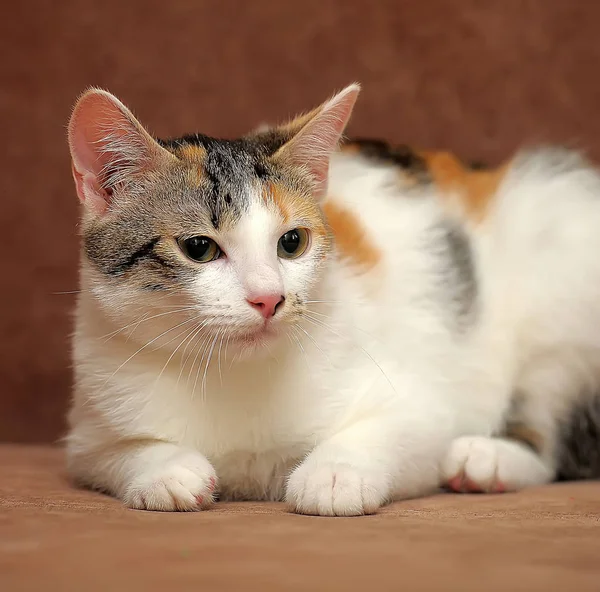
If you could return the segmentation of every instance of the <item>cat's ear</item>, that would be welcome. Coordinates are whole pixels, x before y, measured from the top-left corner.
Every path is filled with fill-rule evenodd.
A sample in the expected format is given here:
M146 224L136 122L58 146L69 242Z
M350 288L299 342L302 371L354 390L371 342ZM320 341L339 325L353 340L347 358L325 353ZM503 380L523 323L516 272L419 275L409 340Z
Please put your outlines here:
M337 147L346 126L361 88L358 84L351 84L319 107L306 115L300 117L283 127L282 131L295 135L277 151L274 158L280 158L295 166L301 167L308 171L314 182L314 195L318 199L326 195L330 157Z
M161 167L175 157L157 143L136 119L130 111L113 95L103 90L93 89L83 94L76 103L68 127L68 138L72 161L72 170L79 199L91 212L98 215L104 213L113 200L113 193L119 187L133 180L135 176Z

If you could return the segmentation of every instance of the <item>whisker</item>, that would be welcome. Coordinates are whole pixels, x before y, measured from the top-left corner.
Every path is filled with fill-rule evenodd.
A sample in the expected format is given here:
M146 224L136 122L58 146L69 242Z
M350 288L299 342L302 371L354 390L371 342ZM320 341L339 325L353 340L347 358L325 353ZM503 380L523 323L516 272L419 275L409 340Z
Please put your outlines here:
M226 330L224 328L223 330L220 341L218 351L218 370L220 383L221 387L223 383L222 378L221 357L221 352L223 344L224 339L226 334Z
M319 312L309 309L307 311L314 315L316 315L327 318L331 318L331 316L324 313Z
M268 342L265 344L269 353L270 357L274 359L278 365L280 364L279 360L275 354L273 352L271 347L269 343ZM270 371L270 367L269 365L269 369Z
M341 339L347 340L360 350L374 363L393 390L396 394L396 390L392 382L381 366L373 357L369 352L359 345L353 340L346 336L345 337L341 335L322 321L318 319L312 318L305 314L304 317L307 321L311 322L316 325L326 329Z
M332 368L334 368L334 365L331 359L327 353L319 346L317 342L310 333L298 324L294 324L295 328L301 330L310 340L318 350L318 351L322 353L328 361Z
M187 341L187 343L181 356L181 363L180 370L176 384L176 389L178 386L184 369L187 363L193 352L193 349L187 357L185 357L186 352L188 348L197 336L201 334L202 330L208 321L203 321L198 327L192 334ZM189 382L189 374L187 383L186 381L186 387Z
M203 376L201 389L202 393L202 397L203 401L206 401L206 393L207 375L209 366L212 359L212 356L217 340L220 330L215 336L211 345L206 364Z
M204 320L200 325L198 329L194 334L184 349L182 353L182 367L185 367L189 359L193 354L194 350L192 349L186 358L185 355L189 346L193 340L201 331L208 323L208 320Z
M317 303L320 304L348 304L361 305L365 303L361 302L355 302L344 300L306 300L302 302L305 304Z
M152 391L153 392L157 385L165 370L177 352L195 330L198 325L194 325L191 329L186 329L178 335L178 337L185 334L186 336L173 351L162 368L160 373L155 381L153 386Z
M132 331L130 332L125 341L128 343L130 338L135 332L138 328L141 323L147 317L148 313L149 312L145 312L140 319ZM110 340L113 336L117 334L119 332L116 332L116 333L107 339L106 339L105 343Z
M202 342L198 348L196 355L194 359L190 373L190 377L196 362L201 352L203 354L200 358L192 390L192 401L195 397L196 388L202 366L202 363L204 359L204 354L209 346L208 345L210 342L210 335L208 335Z
M228 333L227 338L227 340L225 346L225 351L224 356L227 360L228 348L231 337L231 333ZM231 365L230 363L230 367L231 369Z
M309 372L309 376L311 376L310 370L311 370L306 353L300 339L299 339L297 335L294 331L295 328L292 324L291 329L292 327L292 331L290 334L294 339L299 348L300 349Z
M193 320L194 319L190 318L175 326L168 329L142 346L133 354L123 362L107 380L103 384L102 388L104 388L113 377L128 363L140 353L145 349L154 343L168 333L179 327L180 327Z
M374 336L369 332L354 324L350 323L350 326L354 329L362 333L373 340L378 342L380 345L384 343L378 338ZM305 317L309 315L317 315L323 317L327 319L331 319L331 315L325 315L327 314L317 312L310 309L307 309L304 314ZM319 318L314 320L320 320Z
M99 339L106 339L108 341L119 333L134 325L135 325L135 329L132 333L136 330L140 323L179 312L186 312L194 309L194 307L180 307L176 310L168 311L153 315L149 317L143 318L149 313L145 312L141 319L128 324L121 328L114 331L103 336L99 337Z

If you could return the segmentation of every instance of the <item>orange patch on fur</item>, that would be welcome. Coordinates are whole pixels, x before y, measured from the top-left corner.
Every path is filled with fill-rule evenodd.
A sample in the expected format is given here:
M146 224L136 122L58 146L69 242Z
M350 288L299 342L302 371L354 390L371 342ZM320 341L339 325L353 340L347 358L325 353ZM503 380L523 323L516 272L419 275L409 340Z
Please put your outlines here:
M334 236L339 253L344 258L364 269L371 269L377 265L381 259L381 252L369 240L358 218L350 211L331 201L327 201L323 206L323 210L330 228Z
M290 212L294 198L289 195L286 191L275 183L269 182L266 185L263 191L263 198L267 204L270 203L274 204L280 212L283 219L284 223L288 223L290 216Z
M204 170L202 164L206 156L206 151L202 146L196 145L186 144L176 148L174 152L178 158L184 161L184 163L188 165L186 172L190 184L196 186L200 185L202 183L204 176Z
M201 163L204 159L206 155L206 150L202 146L189 144L185 144L177 149L177 154L180 158L197 163Z
M344 142L346 143L341 143L339 147L339 151L348 154L357 154L361 153L360 146L355 143L349 142Z
M425 161L435 183L444 190L451 191L456 194L467 216L476 222L480 222L484 219L488 208L498 188L506 173L508 165L503 165L497 169L480 171L467 169L454 155L447 152L420 152L419 154Z
M543 443L543 439L540 433L524 424L520 423L509 423L506 430L506 436L511 439L521 442L527 445L535 451L539 453L542 449Z
M200 186L203 180L203 172L201 168L197 166L192 166L187 169L186 173L190 184L190 185L195 186Z

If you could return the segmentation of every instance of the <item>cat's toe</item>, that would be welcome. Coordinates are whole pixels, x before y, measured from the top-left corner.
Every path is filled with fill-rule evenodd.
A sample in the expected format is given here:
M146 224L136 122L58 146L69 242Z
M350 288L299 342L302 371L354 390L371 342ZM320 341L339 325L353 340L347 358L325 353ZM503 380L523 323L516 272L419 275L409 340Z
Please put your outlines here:
M457 492L484 492L504 489L502 484L497 481L497 452L492 439L483 437L463 437L455 440L452 444L443 466L445 485Z
M287 485L286 500L294 511L302 514L326 516L355 516L374 513L386 500L388 486L384 479L375 474L344 463L327 463L321 464L308 461L300 466L291 475Z
M146 471L137 477L126 490L123 501L128 506L135 509L162 511L193 511L206 508L212 504L213 496L216 486L216 477L213 467L202 455L187 452L179 454L165 462Z
M452 444L442 466L442 480L444 485L453 491L463 492L501 493L517 490L527 486L545 483L551 480L552 473L544 464L537 454L514 441L478 436L457 438Z

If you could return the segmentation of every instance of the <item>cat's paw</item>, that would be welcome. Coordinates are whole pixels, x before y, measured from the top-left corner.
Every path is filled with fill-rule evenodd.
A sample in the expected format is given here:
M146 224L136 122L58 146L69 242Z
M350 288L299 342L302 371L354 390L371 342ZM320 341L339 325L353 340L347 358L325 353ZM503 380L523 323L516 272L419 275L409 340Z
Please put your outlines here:
M325 516L354 516L374 513L382 505L387 501L389 486L384 476L349 463L321 462L309 457L290 475L286 490L286 501L296 513Z
M146 467L144 471L136 476L123 495L123 501L129 508L159 511L192 511L207 508L213 501L213 496L217 483L217 478L213 467L202 454L191 451L178 451L169 458L158 461L154 466Z
M442 465L442 477L443 485L456 492L500 493L519 490L525 487L547 483L552 479L552 473L536 453L517 442L509 440L479 436L468 436L454 440Z

